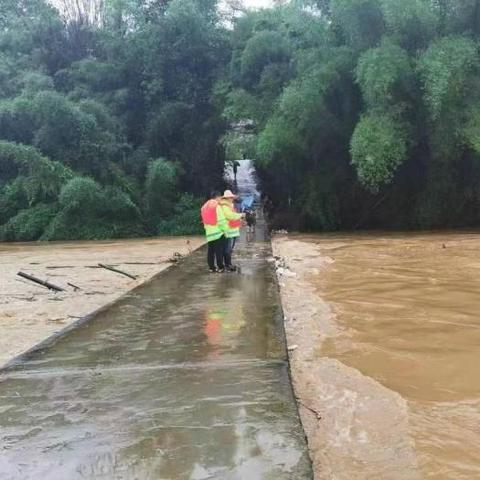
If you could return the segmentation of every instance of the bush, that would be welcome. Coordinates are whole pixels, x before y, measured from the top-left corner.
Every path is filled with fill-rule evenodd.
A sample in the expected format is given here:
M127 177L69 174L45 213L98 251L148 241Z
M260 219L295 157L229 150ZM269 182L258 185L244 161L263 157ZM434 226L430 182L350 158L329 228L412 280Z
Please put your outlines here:
M12 217L17 214L20 210L28 208L29 204L27 193L25 187L25 177L20 176L5 186L0 196L0 225L8 221Z
M151 162L148 167L147 177L145 184L145 200L147 211L151 220L154 222L171 214L173 206L175 202L177 194L178 171L176 167L173 163L161 158Z
M100 214L104 207L103 203L104 199L101 186L91 178L83 177L75 177L67 183L60 193L60 205L65 212L79 214L83 216L88 215L94 216Z
M57 240L101 240L115 238L128 238L144 236L145 232L141 224L133 222L124 222L100 218L91 217L85 218L72 217L65 212L60 212L52 221L45 231L41 239L46 241Z
M60 204L61 210L45 231L42 240L104 239L133 237L145 235L145 230L141 221L140 211L131 199L128 194L115 187L109 186L104 188L92 179L84 177L74 177L63 189L60 196Z
M54 205L39 204L31 208L20 211L17 215L12 218L4 225L0 229L0 240L5 241L33 241L39 239L46 228L55 216L58 207Z
M188 194L184 194L174 208L174 216L168 219L160 221L157 226L156 233L159 235L199 235L203 233L203 229L200 216L201 201Z
M22 174L25 178L23 184L30 204L56 199L62 187L73 175L72 171L58 162L52 161L40 154L35 148L28 146L5 141L0 141L0 177L7 180Z
M408 85L411 81L412 71L409 58L407 52L397 45L390 42L384 42L380 47L367 50L360 58L356 71L356 75L357 81L361 88L363 97L369 106L374 107L384 106L387 107L402 99L402 94L405 95Z
M263 71L266 66L273 63L288 63L290 59L290 50L288 44L280 33L269 31L262 31L250 38L247 42L241 58L241 74L246 83L252 85L257 83L260 79Z
M477 47L474 41L465 37L450 36L442 38L431 44L419 61L419 69L423 82L425 103L429 109L432 119L438 119L443 110L452 106L458 106L460 98L467 92L468 78L479 66L477 51Z
M395 119L385 114L370 114L363 117L357 125L352 137L351 146L352 163L356 168L360 181L373 192L377 192L380 187L391 182L396 169L407 159L407 142L404 130Z

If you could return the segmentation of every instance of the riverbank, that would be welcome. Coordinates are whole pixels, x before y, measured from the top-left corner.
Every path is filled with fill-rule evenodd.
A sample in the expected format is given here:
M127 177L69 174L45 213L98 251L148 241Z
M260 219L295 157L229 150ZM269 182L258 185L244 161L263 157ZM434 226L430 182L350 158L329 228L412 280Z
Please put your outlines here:
M317 479L435 478L441 480L476 478L480 475L480 464L476 449L480 439L480 432L477 427L480 421L480 382L476 369L480 340L479 307L480 236L475 233L335 234L274 237L273 244L282 296L293 381L308 439Z
M203 237L170 237L165 238L107 241L0 244L0 366L21 353L80 318L113 301L171 265L171 261L177 254L186 255L203 243ZM65 292L56 293L17 276L19 270L65 288ZM98 262L115 267L137 277L135 280L123 275L98 267ZM80 288L76 291L69 283Z

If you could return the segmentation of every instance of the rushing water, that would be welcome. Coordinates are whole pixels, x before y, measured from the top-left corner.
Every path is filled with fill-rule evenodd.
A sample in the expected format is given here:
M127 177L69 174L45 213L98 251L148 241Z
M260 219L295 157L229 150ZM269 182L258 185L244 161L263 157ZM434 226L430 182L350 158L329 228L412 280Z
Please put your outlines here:
M410 430L415 442L422 478L449 480L480 478L480 315L480 235L464 233L333 235L311 237L322 253L335 261L314 280L323 298L333 305L336 319L342 330L341 334L328 340L322 350L322 355L333 356L402 395L408 401Z

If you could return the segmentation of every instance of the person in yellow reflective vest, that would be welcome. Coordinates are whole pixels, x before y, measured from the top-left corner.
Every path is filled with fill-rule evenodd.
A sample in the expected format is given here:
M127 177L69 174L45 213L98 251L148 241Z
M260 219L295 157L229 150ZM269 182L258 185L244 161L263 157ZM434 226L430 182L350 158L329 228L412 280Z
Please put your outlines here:
M225 271L224 258L226 235L228 225L222 208L220 202L222 198L220 192L214 191L211 195L209 200L202 206L201 211L202 220L205 230L206 237L208 245L207 260L210 272L215 273L215 272L222 273Z
M233 194L230 190L226 190L220 203L225 217L227 221L227 226L225 234L226 239L224 249L224 263L227 270L232 271L237 271L236 267L232 265L232 255L236 240L240 235L241 220L243 215L235 211L234 200L237 196Z

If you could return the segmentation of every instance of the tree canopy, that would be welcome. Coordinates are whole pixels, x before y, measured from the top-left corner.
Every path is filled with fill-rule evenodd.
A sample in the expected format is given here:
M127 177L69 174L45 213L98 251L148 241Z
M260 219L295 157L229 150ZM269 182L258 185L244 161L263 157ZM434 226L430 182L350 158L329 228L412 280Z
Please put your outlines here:
M430 228L478 225L480 218L480 160L478 156L480 141L479 65L480 1L392 0L297 0L272 9L252 12L237 20L232 36L232 59L230 63L230 91L226 96L225 116L233 121L240 116L247 116L255 122L255 155L265 191L272 197L277 208L277 226L310 229L327 229L368 227L387 228ZM275 82L263 82L272 70ZM248 77L244 77L246 57L248 61Z
M263 190L274 200L274 225L310 230L365 228L431 228L479 225L480 219L480 120L479 70L480 0L292 0L269 9L247 10L234 3L229 13L214 0L55 0L4 0L0 9L0 240L95 238L199 232L198 205L212 187L220 188L225 161L248 157L255 159ZM248 124L248 132L236 128Z
M214 98L214 87L229 60L228 35L219 18L214 1L182 0L143 2L139 0L61 0L50 3L43 0L2 1L0 17L0 226L0 237L10 240L94 238L170 233L165 225L175 225L175 232L182 232L177 205L198 211L198 198L222 181L224 158L220 140L227 129L221 106ZM189 233L202 231L197 212L196 221L182 226ZM19 226L32 221L32 229ZM35 211L45 220L39 223Z

